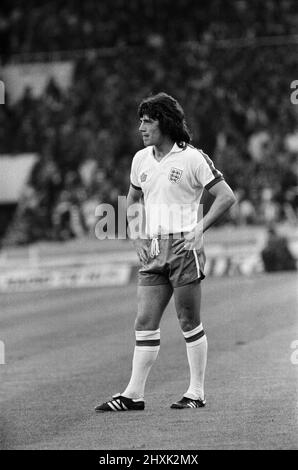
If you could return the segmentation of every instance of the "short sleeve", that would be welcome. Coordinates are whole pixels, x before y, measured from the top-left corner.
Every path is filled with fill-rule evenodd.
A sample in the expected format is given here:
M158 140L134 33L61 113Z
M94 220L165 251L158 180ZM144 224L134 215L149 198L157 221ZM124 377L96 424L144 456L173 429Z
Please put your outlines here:
M135 156L132 161L130 177L130 181L133 188L139 190L141 190L141 187L139 182L138 169L138 164L136 156Z
M210 157L200 150L199 151L200 157L197 162L196 166L195 175L195 180L197 184L203 187L208 190L214 185L220 181L224 180L222 173L216 169Z

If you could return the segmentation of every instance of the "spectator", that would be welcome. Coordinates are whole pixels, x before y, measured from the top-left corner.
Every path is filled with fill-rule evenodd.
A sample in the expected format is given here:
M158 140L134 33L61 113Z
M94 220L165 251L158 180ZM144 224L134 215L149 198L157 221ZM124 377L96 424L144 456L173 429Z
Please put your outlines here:
M267 243L261 253L264 264L265 269L267 272L278 271L291 271L296 270L296 261L288 246L287 238L278 235L274 227L270 226L268 230L268 234Z

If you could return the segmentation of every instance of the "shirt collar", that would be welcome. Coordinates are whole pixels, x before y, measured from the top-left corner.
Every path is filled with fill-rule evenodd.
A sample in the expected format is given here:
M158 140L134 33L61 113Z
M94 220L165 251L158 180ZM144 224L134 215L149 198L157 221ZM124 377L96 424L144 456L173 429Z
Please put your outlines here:
M173 153L177 153L183 151L183 148L180 147L176 144L178 143L174 143L173 147L172 148L167 155L167 156ZM151 153L154 158L154 148L152 145L151 149Z
M174 144L170 152L168 153L175 153L180 152L184 149L180 147L176 144L178 143L174 143Z

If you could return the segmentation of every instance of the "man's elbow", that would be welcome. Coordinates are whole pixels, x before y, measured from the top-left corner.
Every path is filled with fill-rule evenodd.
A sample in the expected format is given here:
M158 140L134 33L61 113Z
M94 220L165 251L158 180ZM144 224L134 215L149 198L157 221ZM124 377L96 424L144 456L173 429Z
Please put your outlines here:
M230 191L225 194L225 201L227 208L228 209L233 206L236 201L236 198L233 192L231 191Z

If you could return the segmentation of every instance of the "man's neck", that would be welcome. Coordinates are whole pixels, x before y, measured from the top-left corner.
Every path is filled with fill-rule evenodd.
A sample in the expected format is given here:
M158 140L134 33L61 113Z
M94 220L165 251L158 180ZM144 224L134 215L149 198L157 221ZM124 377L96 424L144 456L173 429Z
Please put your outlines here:
M174 145L174 142L170 140L167 140L163 142L158 146L154 146L154 155L157 160L161 160L163 158L170 152Z

